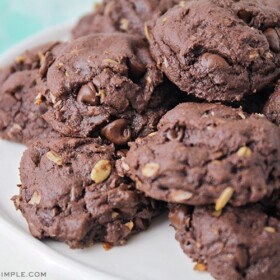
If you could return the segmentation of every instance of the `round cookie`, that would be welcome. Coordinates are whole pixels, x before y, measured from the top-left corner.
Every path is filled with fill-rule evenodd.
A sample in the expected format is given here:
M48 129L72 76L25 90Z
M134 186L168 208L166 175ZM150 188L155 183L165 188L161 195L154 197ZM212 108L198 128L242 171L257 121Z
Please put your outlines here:
M263 113L267 118L273 122L278 125L280 125L280 81L278 81L276 86L275 89L274 93L270 96L263 109Z
M0 137L9 140L26 144L36 138L56 137L59 134L52 129L44 120L42 116L47 110L43 101L37 93L37 79L38 69L42 69L47 66L48 61L44 58L49 57L50 52L59 47L58 43L50 43L27 51L15 59L15 62L0 71Z
M251 205L244 208L238 208L226 207L220 216L215 215L210 207L198 207L193 210L187 209L187 206L177 205L171 209L169 216L171 223L176 231L176 238L185 253L199 264L194 267L198 270L208 270L216 280L261 280L265 279L274 280L278 280L280 276L280 269L278 264L280 260L280 221L271 215L267 214L260 205Z
M228 203L239 206L258 201L272 193L272 191L279 188L280 169L279 165L280 157L280 132L279 128L267 120L264 116L254 115L249 116L240 109L236 109L217 104L183 103L167 113L162 119L158 126L159 131L155 134L130 144L131 147L123 163L123 167L136 182L138 189L153 198L170 202L194 205L203 205L215 203L217 211L221 209Z
M22 213L27 221L30 231L36 238L43 239L48 237L65 242L72 248L81 248L90 246L96 242L104 242L113 245L123 245L130 235L145 230L154 216L158 215L161 209L161 204L154 201L136 190L132 181L127 178L118 176L115 166L115 161L119 156L112 145L107 145L99 139L86 139L60 138L55 140L34 142L23 155L20 167L21 182L20 195L13 198L16 206Z
M169 79L183 91L209 101L225 101L230 102L239 101L245 96L257 93L276 79L280 72L280 41L279 36L280 28L280 12L258 1L202 0L200 1L183 1L160 17L151 21L146 28L146 36L149 41L152 55Z
M72 36L74 39L94 33L110 32L122 32L144 36L144 22L151 19L154 15L163 13L180 1L181 0L134 0L130 1L126 0L106 0L96 7L94 12L83 17L72 30Z
M146 42L139 37L118 33L108 34L88 35L67 44L63 51L49 68L41 92L50 102L48 111L43 118L56 130L67 136L74 137L95 137L100 134L112 142L118 145L126 144L130 139L134 139L138 136L143 136L153 131L159 119L167 110L179 102L176 97L176 89L167 82L162 83L163 79L162 75L150 57Z

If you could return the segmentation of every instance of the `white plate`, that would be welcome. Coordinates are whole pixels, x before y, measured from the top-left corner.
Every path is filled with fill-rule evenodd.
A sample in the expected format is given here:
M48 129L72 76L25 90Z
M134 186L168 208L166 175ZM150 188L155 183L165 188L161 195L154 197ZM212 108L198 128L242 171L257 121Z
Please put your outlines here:
M41 242L30 236L25 222L20 213L16 212L10 198L19 191L16 186L19 182L18 167L21 155L24 150L23 146L0 140L0 232L4 242L16 248L18 253L24 255L25 259L50 274L55 275L58 279L77 280L83 279L88 280L96 279L113 280L119 279L136 280L208 280L212 278L206 273L200 273L193 271L194 264L184 255L174 237L174 230L170 227L166 216L157 219L149 230L130 239L127 245L123 247L116 247L108 251L104 251L100 243L86 250L72 250L62 243L51 241ZM66 38L69 34L70 25L63 25L43 32L29 39L1 56L0 61L1 66L11 63L15 57L27 49L48 41ZM0 248L0 254L5 254Z

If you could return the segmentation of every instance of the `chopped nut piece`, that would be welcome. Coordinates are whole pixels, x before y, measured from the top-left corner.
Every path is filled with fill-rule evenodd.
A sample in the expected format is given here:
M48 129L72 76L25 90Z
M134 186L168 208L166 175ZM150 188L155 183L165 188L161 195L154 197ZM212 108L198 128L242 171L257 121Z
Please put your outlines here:
M72 187L71 189L70 196L70 200L71 202L75 201L76 197L75 192L76 194L75 187Z
M15 61L18 63L24 63L26 59L24 56L19 56L17 57L16 57Z
M231 187L227 187L221 194L219 198L217 200L215 206L215 210L218 211L222 210L224 208L231 198L234 192L234 189Z
M103 243L102 246L104 249L104 250L108 251L114 247L110 244L108 243Z
M130 168L128 164L124 161L122 161L121 166L123 170L128 171L130 170Z
M253 60L259 57L259 53L255 50L253 51L249 54L249 59Z
M19 124L15 123L14 123L11 129L13 131L21 131L22 129L22 128Z
M103 103L104 103L105 97L106 99L106 94L105 90L100 90L97 94L97 96L100 96L100 102Z
M7 134L10 138L14 138L13 137L16 133L20 133L22 131L22 127L18 124L14 123L10 129L8 130Z
M115 3L115 1L113 0L107 4L104 11L104 14L107 18L111 12L112 11L113 11Z
M55 109L59 107L62 103L62 100L60 100L56 102L53 106Z
M185 1L180 1L179 6L181 7L185 7Z
M221 235L219 233L219 229L213 226L212 225L210 229L212 233L218 236Z
M46 157L50 160L58 165L62 165L62 157L60 155L53 151L50 151L46 153Z
M102 61L105 63L117 64L118 62L112 59L108 58L107 58Z
M241 113L238 113L238 114L242 119L246 119L246 118L245 114Z
M136 139L135 142L140 144L143 140L144 139L140 137Z
M165 17L162 19L162 23L166 23L168 19L169 18Z
M242 147L238 150L237 155L240 157L249 157L253 154L252 153L251 149L245 146L243 147Z
M53 104L56 104L58 101L59 100L58 97L54 96L51 92L50 94L50 98Z
M130 21L128 19L124 18L123 17L120 21L120 29L124 31L127 31L129 29Z
M148 41L151 41L151 36L149 28L147 24L146 23L144 29L145 35Z
M20 209L19 208L20 202L20 196L14 196L12 199L14 203L16 210Z
M272 227L267 227L263 228L266 229L264 230L270 233L275 233L276 231L276 229Z
M268 52L265 54L268 59L269 59L273 58L273 54L270 52Z
M133 221L131 221L125 224L125 226L131 231L133 229L134 225Z
M178 202L178 203L186 201L192 198L193 194L191 192L185 191L177 191L171 195L173 196L171 197L173 201Z
M154 137L157 133L158 132L153 132L149 134L148 133L148 137Z
M151 162L152 163L149 163L145 164L143 168L142 169L142 175L145 177L149 178L155 176L158 171L160 167L159 164Z
M146 79L148 84L152 84L152 80L150 76L149 75Z
M128 242L125 240L120 240L119 244L122 246L126 244Z
M35 105L41 105L43 101L43 97L41 93L40 93L36 96L35 101Z
M205 264L201 263L197 263L194 267L194 270L201 272L208 270L207 269Z
M116 212L112 212L111 217L114 219L118 217L119 215L120 214Z
M217 217L221 216L222 212L222 210L218 210L220 211L214 211L212 214L213 217Z
M101 4L99 3L94 3L93 6L93 11L96 11L101 8Z
M29 202L27 202L31 205L37 205L39 204L41 200L41 196L39 192L35 191L32 196Z
M65 75L66 77L70 77L69 73L66 71L65 70Z
M166 68L170 67L169 66L169 65L168 61L166 57L164 57L163 63Z
M104 181L110 176L111 172L111 164L109 160L101 160L97 162L93 168L91 174L91 178L96 184L100 183Z
M63 63L59 63L55 66L59 69L60 69L65 65Z

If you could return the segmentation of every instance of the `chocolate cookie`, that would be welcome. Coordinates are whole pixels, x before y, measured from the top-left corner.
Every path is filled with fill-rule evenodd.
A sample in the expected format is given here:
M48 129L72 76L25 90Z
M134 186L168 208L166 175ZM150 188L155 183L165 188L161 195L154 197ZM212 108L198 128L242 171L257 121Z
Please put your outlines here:
M50 43L27 51L22 55L17 57L14 63L0 71L0 137L9 140L27 144L35 138L55 137L58 134L43 120L42 116L47 110L42 98L38 93L36 88L37 84L37 77L38 69L41 68L46 67L46 58L53 49L58 48L58 43Z
M280 132L279 128L267 120L264 116L254 115L249 116L240 109L235 109L217 104L184 103L179 105L164 116L158 126L159 131L154 135L139 140L131 144L131 148L124 163L124 169L128 170L131 176L136 182L137 188L153 198L170 202L183 203L193 205L202 205L216 203L216 209L220 210L228 203L239 206L258 201L271 194L273 190L279 188L280 170L279 164L280 158Z
M280 11L280 4L279 0L263 0L263 1L267 6L272 7Z
M181 2L179 0L106 0L96 7L96 10L92 13L85 16L79 21L72 31L72 37L75 39L86 35L105 32L105 33L112 32L122 32L144 36L144 23L155 15L162 14L177 3Z
M150 57L146 42L139 37L118 33L112 34L100 34L83 37L67 44L60 56L58 56L47 72L45 86L42 91L44 96L50 101L48 112L44 116L45 120L56 130L67 136L84 137L94 137L100 134L112 142L119 145L126 144L130 139L134 139L138 136L143 136L153 131L160 117L171 107L178 102L176 98L176 90L167 83L162 83L163 77Z
M115 167L115 161L118 157L113 145L108 145L97 139L86 139L60 138L55 140L34 142L23 155L20 167L21 182L20 195L13 198L16 206L21 211L28 223L31 234L40 239L48 237L66 242L71 248L80 248L89 246L96 242L104 242L114 245L123 245L127 239L131 235L146 229L150 223L151 218L159 214L160 210L160 204L145 196L135 189L133 182L128 179L118 176Z
M267 118L278 125L280 125L280 80L279 80L275 88L275 90L273 94L272 94L267 102L264 107L263 112Z
M198 207L193 210L187 209L187 206L178 205L171 209L169 217L171 222L176 231L176 238L180 244L184 252L196 262L198 262L195 268L198 270L203 270L207 269L216 280L278 280L280 277L280 268L278 264L280 260L280 221L274 217L266 213L260 205L251 205L244 208L238 208L226 207L220 215L213 213L213 209L205 207Z
M183 91L209 101L225 101L229 102L240 101L244 96L256 93L275 80L280 73L280 41L279 37L280 31L280 12L275 9L265 5L261 1L249 0L232 1L228 0L203 0L199 1L183 1L160 17L150 22L146 29L146 35L151 44L150 48L153 56L169 79L173 82Z

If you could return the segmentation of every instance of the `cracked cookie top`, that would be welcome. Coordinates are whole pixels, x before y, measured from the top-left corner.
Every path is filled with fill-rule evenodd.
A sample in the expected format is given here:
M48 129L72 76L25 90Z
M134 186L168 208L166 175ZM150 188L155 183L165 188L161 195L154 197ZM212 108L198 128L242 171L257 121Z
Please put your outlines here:
M83 37L68 43L63 49L62 53L57 57L47 71L45 77L42 77L42 93L49 101L48 111L44 117L53 128L66 136L77 137L95 137L101 135L115 144L121 145L138 136L144 136L153 131L161 116L171 107L178 102L176 96L177 89L168 82L163 82L162 74L157 68L150 55L147 44L141 37L118 33L111 34L100 34Z
M135 143L131 143L131 147L124 162L130 167L126 168L136 183L137 188L153 198L170 202L194 205L202 205L214 203L217 210L221 210L227 203L237 206L244 205L251 202L256 202L269 195L279 187L278 181L280 177L280 132L279 128L267 120L264 116L256 115L249 116L240 109L235 109L217 104L184 103L179 105L164 116L159 124L157 133L143 139L138 139Z
M46 57L49 57L50 53L58 53L61 44L57 42L52 42L26 51L14 59L16 60L10 65L0 70L0 137L9 140L26 144L35 139L36 138L55 137L60 135L54 131L42 117L42 116L47 110L46 105L44 101L37 91L37 77L39 69L45 69L48 64Z
M103 33L122 32L132 34L137 34L144 37L144 23L152 18L153 16L161 14L165 12L176 4L181 0L111 0L106 0L96 7L94 12L83 17L72 30L72 35L74 39L87 35L95 33Z
M147 38L150 42L152 55L169 79L173 82L182 90L197 97L211 101L240 101L244 96L256 93L275 80L279 74L280 56L280 11L266 5L260 1L252 1L242 0L238 1L226 0L205 0L197 1L183 1L178 5L169 10L159 18L153 20L147 25L146 32Z
M266 279L275 280L279 279L280 269L278 265L280 256L280 247L279 243L280 235L280 221L275 215L266 211L260 204L257 204L239 208L227 207L220 214L215 213L211 207L198 207L191 209L182 205L178 205L172 206L169 215L170 221L176 231L176 238L185 253L195 261L197 262L196 269L202 268L210 272L215 279L220 280L247 280L251 279L260 280Z
M75 248L87 247L96 242L104 242L114 245L123 245L129 236L147 228L152 217L158 214L160 209L160 204L145 196L135 189L134 183L129 179L118 175L115 165L116 161L121 155L114 149L114 145L105 143L98 139L88 139L60 138L51 140L37 141L29 146L22 158L20 167L21 183L19 196L13 197L16 207L21 210L28 223L31 234L40 239L50 237L67 243L70 247Z

